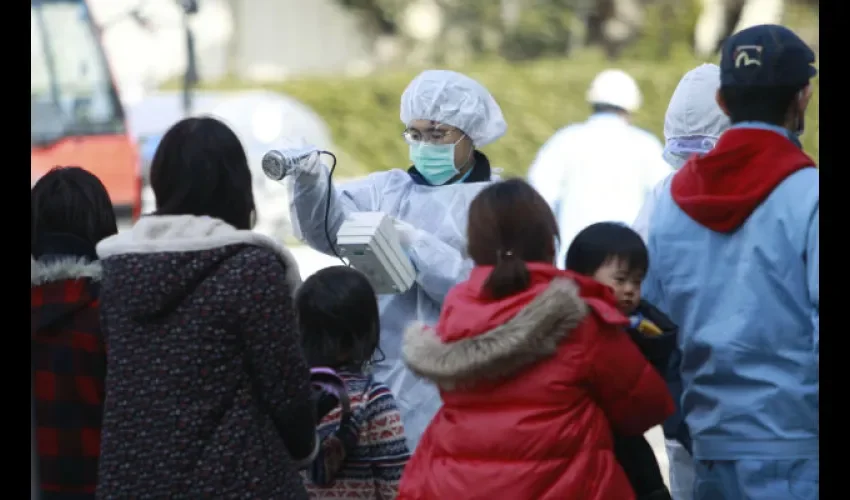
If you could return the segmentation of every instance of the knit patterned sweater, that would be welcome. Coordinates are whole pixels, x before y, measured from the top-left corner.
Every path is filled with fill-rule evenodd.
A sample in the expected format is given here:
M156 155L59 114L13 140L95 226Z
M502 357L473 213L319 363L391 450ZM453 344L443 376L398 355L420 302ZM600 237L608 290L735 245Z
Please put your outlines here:
M319 486L312 483L307 472L302 472L310 498L318 500L343 499L374 500L390 500L396 498L399 482L404 468L410 456L406 443L401 416L390 390L384 385L363 374L343 371L339 374L345 383L351 403L352 412L360 425L357 447L347 456L339 471L328 486ZM318 434L323 440L318 460L334 460L326 455L337 453L338 440L328 439L340 426L341 412L338 406L319 423Z

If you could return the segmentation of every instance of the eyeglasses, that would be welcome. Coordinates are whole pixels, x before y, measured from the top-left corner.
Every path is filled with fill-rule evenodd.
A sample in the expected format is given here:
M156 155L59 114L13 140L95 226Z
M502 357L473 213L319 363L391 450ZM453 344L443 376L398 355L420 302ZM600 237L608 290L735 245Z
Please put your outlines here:
M406 128L402 134L405 141L409 144L417 143L444 144L448 144L456 142L462 138L463 134L460 130L453 128L442 128L439 124L438 126L424 130L419 130L415 128Z

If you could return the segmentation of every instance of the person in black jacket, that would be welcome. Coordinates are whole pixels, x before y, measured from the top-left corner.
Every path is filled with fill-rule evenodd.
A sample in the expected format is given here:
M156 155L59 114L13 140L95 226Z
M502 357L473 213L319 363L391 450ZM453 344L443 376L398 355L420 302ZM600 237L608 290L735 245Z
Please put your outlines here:
M677 327L659 310L640 298L641 283L649 265L647 249L638 233L623 224L611 222L604 222L588 226L575 237L567 252L565 267L569 270L592 277L598 281L611 287L617 298L620 311L632 321L626 331L646 358L662 376L666 376L672 355L676 349ZM626 473L638 500L668 500L672 498L668 488L665 484L654 451L644 436L626 437L614 433L615 455Z

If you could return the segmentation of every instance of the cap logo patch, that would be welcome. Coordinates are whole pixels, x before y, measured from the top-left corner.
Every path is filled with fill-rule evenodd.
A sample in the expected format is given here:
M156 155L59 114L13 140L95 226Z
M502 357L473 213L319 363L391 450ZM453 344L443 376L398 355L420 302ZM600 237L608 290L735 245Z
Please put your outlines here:
M735 48L733 55L734 55L735 67L737 68L753 66L762 66L762 60L761 62L763 47L758 45L743 45Z

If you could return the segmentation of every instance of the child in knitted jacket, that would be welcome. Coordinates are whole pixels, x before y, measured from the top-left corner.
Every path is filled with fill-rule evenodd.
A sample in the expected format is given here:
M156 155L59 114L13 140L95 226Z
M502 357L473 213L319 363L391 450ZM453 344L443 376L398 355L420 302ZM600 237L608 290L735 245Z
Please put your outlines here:
M331 368L343 381L349 411L338 405L321 419L318 428L320 447L318 455L308 470L301 472L311 499L336 499L393 500L397 495L399 481L410 454L406 442L401 416L392 393L385 385L374 380L368 371L378 349L380 328L376 295L371 285L359 271L343 266L335 266L318 271L305 281L296 294L295 303L304 354L311 366Z

